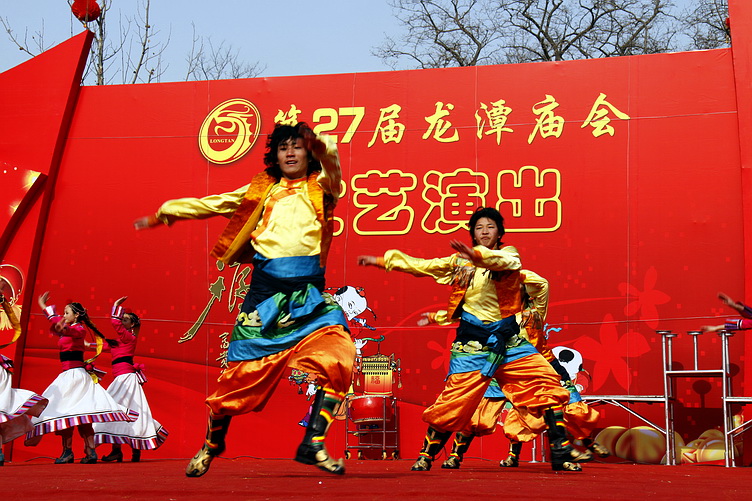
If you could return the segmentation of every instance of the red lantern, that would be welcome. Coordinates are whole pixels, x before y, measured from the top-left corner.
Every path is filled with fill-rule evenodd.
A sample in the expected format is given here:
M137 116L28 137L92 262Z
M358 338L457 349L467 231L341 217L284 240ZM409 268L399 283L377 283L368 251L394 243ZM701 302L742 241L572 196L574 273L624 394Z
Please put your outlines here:
M71 6L71 10L74 16L81 21L86 22L90 22L95 20L101 15L101 9L95 0L75 0Z

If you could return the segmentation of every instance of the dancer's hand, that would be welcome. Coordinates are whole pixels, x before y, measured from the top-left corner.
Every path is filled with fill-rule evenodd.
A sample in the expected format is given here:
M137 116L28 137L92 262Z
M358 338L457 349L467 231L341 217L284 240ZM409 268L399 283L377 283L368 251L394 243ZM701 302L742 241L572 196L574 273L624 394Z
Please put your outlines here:
M325 141L324 141L311 130L310 129L303 132L303 144L306 150L310 151L314 157L318 159L327 152L327 146Z
M309 383L307 387L306 394L308 397L315 395L316 391L317 391L317 387L315 384L311 383Z
M38 303L42 310L45 310L47 306L47 302L49 298L50 293L48 291L41 294L38 298Z
M359 266L377 266L377 256L363 255L362 256L358 256L357 261Z
M459 240L452 240L449 245L462 256L462 257L471 261L474 261L475 255L474 249L463 242Z
M354 344L356 349L356 355L361 357L362 353L362 348L366 345L368 340L366 339L357 338L354 340Z
M731 298L731 297L726 294L722 292L719 292L717 296L724 304L731 306L734 302Z
M430 312L424 312L418 320L416 325L422 326L426 326L432 323L430 319Z
M126 299L127 301L128 296L124 296L118 299L114 302L114 306L117 307L121 305Z
M718 292L718 297L722 302L731 308L741 313L745 309L742 303L734 301L731 297L724 293Z
M706 325L701 327L701 331L708 333L717 332L723 330L725 327L725 325L721 325L713 326Z
M137 219L133 222L135 230L141 230L150 228L163 224L154 214L149 216L145 216Z

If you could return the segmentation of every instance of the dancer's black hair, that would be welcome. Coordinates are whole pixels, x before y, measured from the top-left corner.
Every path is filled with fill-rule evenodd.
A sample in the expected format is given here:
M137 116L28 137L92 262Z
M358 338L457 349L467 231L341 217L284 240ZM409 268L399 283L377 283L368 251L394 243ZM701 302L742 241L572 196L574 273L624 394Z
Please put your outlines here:
M498 236L497 246L501 247L502 241L501 240L505 233L504 222L503 216L495 208L489 207L478 207L469 220L469 231L473 245L477 245L478 243L475 238L474 230L477 223L481 218L488 218L496 223L499 235Z
M276 124L274 129L267 139L266 146L267 150L264 155L264 163L267 167L266 172L279 181L283 176L282 171L278 163L278 159L277 154L279 145L291 140L293 141L316 135L306 122L300 122L295 125L288 125ZM309 175L314 172L321 171L322 169L320 162L313 157L312 153L308 150L308 167L307 174Z
M93 332L99 337L105 339L105 336L97 328L90 319L86 310L80 303L76 302L72 302L67 305L72 309L73 313L77 315L77 320L81 322L89 328Z

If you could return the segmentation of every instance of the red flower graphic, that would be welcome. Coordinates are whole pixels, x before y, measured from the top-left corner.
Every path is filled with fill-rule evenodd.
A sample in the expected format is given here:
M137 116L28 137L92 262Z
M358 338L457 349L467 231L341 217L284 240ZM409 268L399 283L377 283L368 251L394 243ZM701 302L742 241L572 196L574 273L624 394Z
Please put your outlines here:
M640 356L650 351L650 346L644 336L638 332L630 331L623 335L619 335L613 316L609 313L605 315L600 328L599 341L589 337L582 337L576 342L574 347L586 358L594 361L594 367L589 371L592 375L592 387L595 392L605 384L609 374L613 374L616 381L623 389L628 390L630 382L630 373L627 358ZM589 367L584 367L587 371Z
M640 320L644 322L653 329L657 328L659 320L658 313L656 306L667 303L671 298L663 292L654 289L657 281L657 272L655 268L651 266L646 272L644 278L643 291L641 291L633 285L629 283L620 283L618 287L621 294L635 299L626 305L624 311L625 315L630 316L635 315L639 310L640 314Z
M451 354L450 352L452 343L455 337L454 329L447 331L447 334L445 346L441 346L438 342L432 340L427 343L426 347L430 350L438 352L440 354L431 361L431 369L438 369L443 367L444 373L448 373L451 358Z

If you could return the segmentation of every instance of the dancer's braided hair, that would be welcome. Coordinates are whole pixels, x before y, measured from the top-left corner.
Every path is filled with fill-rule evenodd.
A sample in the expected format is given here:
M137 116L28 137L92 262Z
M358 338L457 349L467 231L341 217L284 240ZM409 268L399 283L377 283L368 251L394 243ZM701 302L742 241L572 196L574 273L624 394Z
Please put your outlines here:
M123 314L123 318L127 316L131 321L132 325L132 332L134 336L138 336L140 329L141 323L140 319L137 314L131 312Z
M76 302L72 302L67 305L72 309L73 313L77 315L77 320L82 322L85 325L100 338L105 339L105 335L99 331L90 319L86 310L80 303Z

